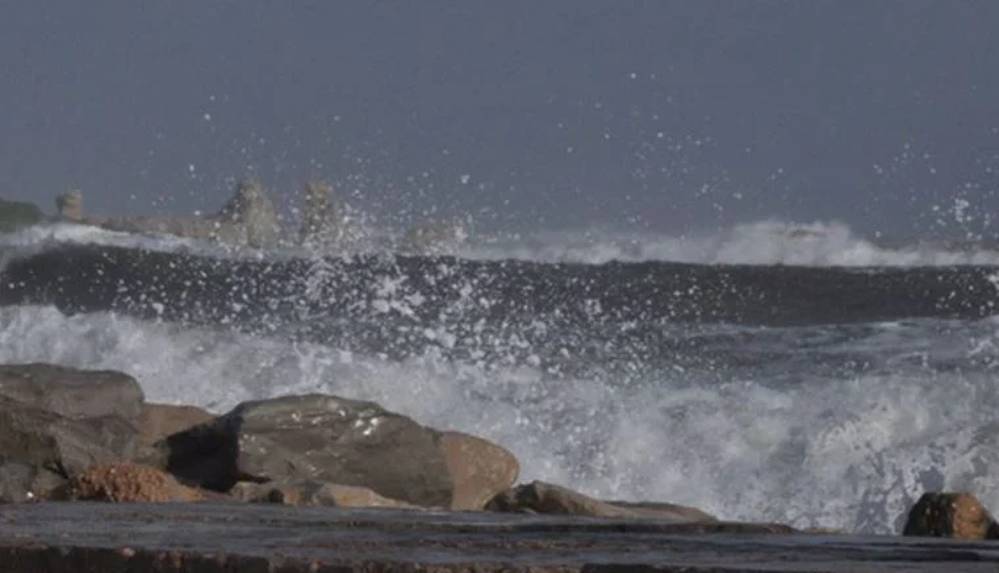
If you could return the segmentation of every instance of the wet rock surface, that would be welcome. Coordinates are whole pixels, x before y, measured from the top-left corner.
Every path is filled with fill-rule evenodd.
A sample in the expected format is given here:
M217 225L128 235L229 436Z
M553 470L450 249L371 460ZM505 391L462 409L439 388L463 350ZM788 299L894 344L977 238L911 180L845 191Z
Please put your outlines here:
M561 486L539 481L535 481L508 490L494 497L485 508L491 511L502 512L529 513L631 519L635 518L654 519L676 523L717 522L716 518L695 508L667 503L645 503L607 502L595 499Z
M935 492L924 494L910 510L903 532L907 536L945 537L969 540L999 539L999 525L988 511L974 495L961 492L956 493Z
M473 513L291 508L273 505L217 504L131 504L49 503L0 507L0 572L179 571L281 571L285 572L410 571L536 571L811 571L994 571L999 565L999 545L935 539L764 534L740 524L716 523L679 524L659 522Z

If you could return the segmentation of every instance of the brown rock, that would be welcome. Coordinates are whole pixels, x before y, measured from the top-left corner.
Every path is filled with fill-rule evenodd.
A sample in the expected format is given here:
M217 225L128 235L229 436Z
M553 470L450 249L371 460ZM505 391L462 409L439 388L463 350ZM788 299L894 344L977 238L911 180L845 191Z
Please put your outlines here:
M230 491L229 495L241 501L276 503L297 506L326 506L360 508L377 508L418 509L416 506L380 495L368 488L311 481L298 481L300 482L270 483L238 482Z
M140 445L149 446L171 435L214 420L215 416L205 410L193 406L146 403L143 407L138 423Z
M643 518L680 523L692 523L715 522L715 518L699 510L692 508L670 504L632 504L628 506L621 506L595 499L563 487L538 481L518 486L500 494L490 501L486 508L491 511L569 515L609 518Z
M439 438L439 446L444 455L453 486L453 494L450 506L451 510L481 510L493 498L513 485L519 474L519 463L511 453L499 446L485 440L458 432L443 432Z
M69 501L85 500L92 501L123 502L191 502L205 499L201 492L181 484L172 476L160 470L146 466L124 463L119 463L92 467L70 480L54 497Z
M970 493L960 492L956 493L924 493L910 511L903 532L907 536L920 536L943 537L971 540L999 539L999 526L982 504Z

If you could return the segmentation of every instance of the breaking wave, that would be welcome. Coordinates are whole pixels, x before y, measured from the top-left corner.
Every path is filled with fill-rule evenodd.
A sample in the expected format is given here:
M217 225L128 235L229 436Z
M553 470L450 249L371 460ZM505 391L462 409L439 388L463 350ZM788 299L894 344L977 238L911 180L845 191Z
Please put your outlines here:
M999 249L979 244L961 244L925 243L890 246L857 235L847 225L837 222L801 224L769 220L737 225L729 229L683 236L615 230L553 231L530 234L473 235L462 245L449 245L444 253L472 260L514 260L600 264L615 261L633 262L656 261L704 264L881 267L981 265L999 266ZM0 234L0 250L39 248L61 243L91 244L230 257L261 256L258 250L231 248L196 240L165 235L132 234L67 223L52 223L33 227L14 233ZM359 242L347 253L321 253L292 246L283 247L270 255L305 256L346 254L351 255L391 251L398 242L398 232L368 229L365 233L367 240Z
M986 504L999 504L999 440L994 413L999 404L993 381L999 362L999 323L991 319L971 323L931 320L834 327L806 327L757 331L723 326L710 331L717 360L692 367L679 360L672 366L632 377L559 377L529 365L497 366L445 359L434 350L400 361L343 349L334 344L307 343L98 313L68 317L49 306L0 308L0 362L52 361L79 367L119 369L136 375L150 400L199 404L219 413L246 399L318 391L374 400L429 425L480 434L510 448L521 461L525 479L544 479L573 486L602 497L689 503L729 519L786 521L798 526L837 527L860 532L892 532L909 504L925 489L974 489Z

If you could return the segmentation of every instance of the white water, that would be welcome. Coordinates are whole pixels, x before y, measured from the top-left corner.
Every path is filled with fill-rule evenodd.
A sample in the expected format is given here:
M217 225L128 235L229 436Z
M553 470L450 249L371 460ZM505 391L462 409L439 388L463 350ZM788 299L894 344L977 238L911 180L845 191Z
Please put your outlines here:
M730 519L786 521L799 526L839 527L852 531L889 532L922 489L971 489L992 507L999 507L999 396L993 383L999 362L999 323L928 321L859 326L846 332L830 328L741 330L758 338L759 345L746 345L745 337L735 338L731 350L758 357L721 370L666 368L646 380L554 379L529 366L492 368L452 362L431 354L401 362L347 353L334 347L135 320L104 313L67 317L50 307L0 308L0 363L46 361L81 367L118 369L137 376L151 401L199 404L220 413L244 399L317 391L373 400L434 427L459 429L496 440L520 458L524 479L545 479L609 498L660 500L691 504Z
M673 236L640 232L606 231L568 231L509 236L473 236L464 244L448 252L461 257L486 260L517 259L547 262L574 262L598 264L614 261L663 261L714 264L833 266L903 266L999 265L999 250L980 245L957 247L935 244L917 244L898 247L887 247L855 234L848 226L836 222L800 224L777 221L760 221L737 225L730 229L684 236ZM165 251L186 251L209 256L264 256L257 250L228 248L199 241L163 235L137 235L72 224L60 223L33 227L16 233L0 234L0 247L25 252L61 243L74 243L131 247ZM392 232L369 230L370 240L357 243L362 250L382 249L393 243ZM266 256L312 256L317 253L287 246Z

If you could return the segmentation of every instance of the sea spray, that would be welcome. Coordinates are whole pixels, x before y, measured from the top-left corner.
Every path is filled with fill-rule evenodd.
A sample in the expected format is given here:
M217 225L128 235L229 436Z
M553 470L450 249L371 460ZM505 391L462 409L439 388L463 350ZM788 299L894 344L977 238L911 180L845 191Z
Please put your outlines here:
M0 309L0 362L50 361L79 367L119 369L136 375L151 400L202 405L219 413L246 399L318 391L374 400L431 425L481 434L510 448L521 460L525 479L547 479L605 497L689 503L731 519L786 521L802 527L816 525L879 533L895 531L903 511L925 489L974 489L986 503L999 503L995 410L999 404L992 380L999 361L997 321L910 321L899 323L771 329L754 339L759 343L747 348L748 330L718 328L713 347L719 358L703 365L650 370L632 378L554 376L527 363L503 367L446 359L434 350L400 361L321 344L129 318L108 313L67 316L50 307L26 306Z

